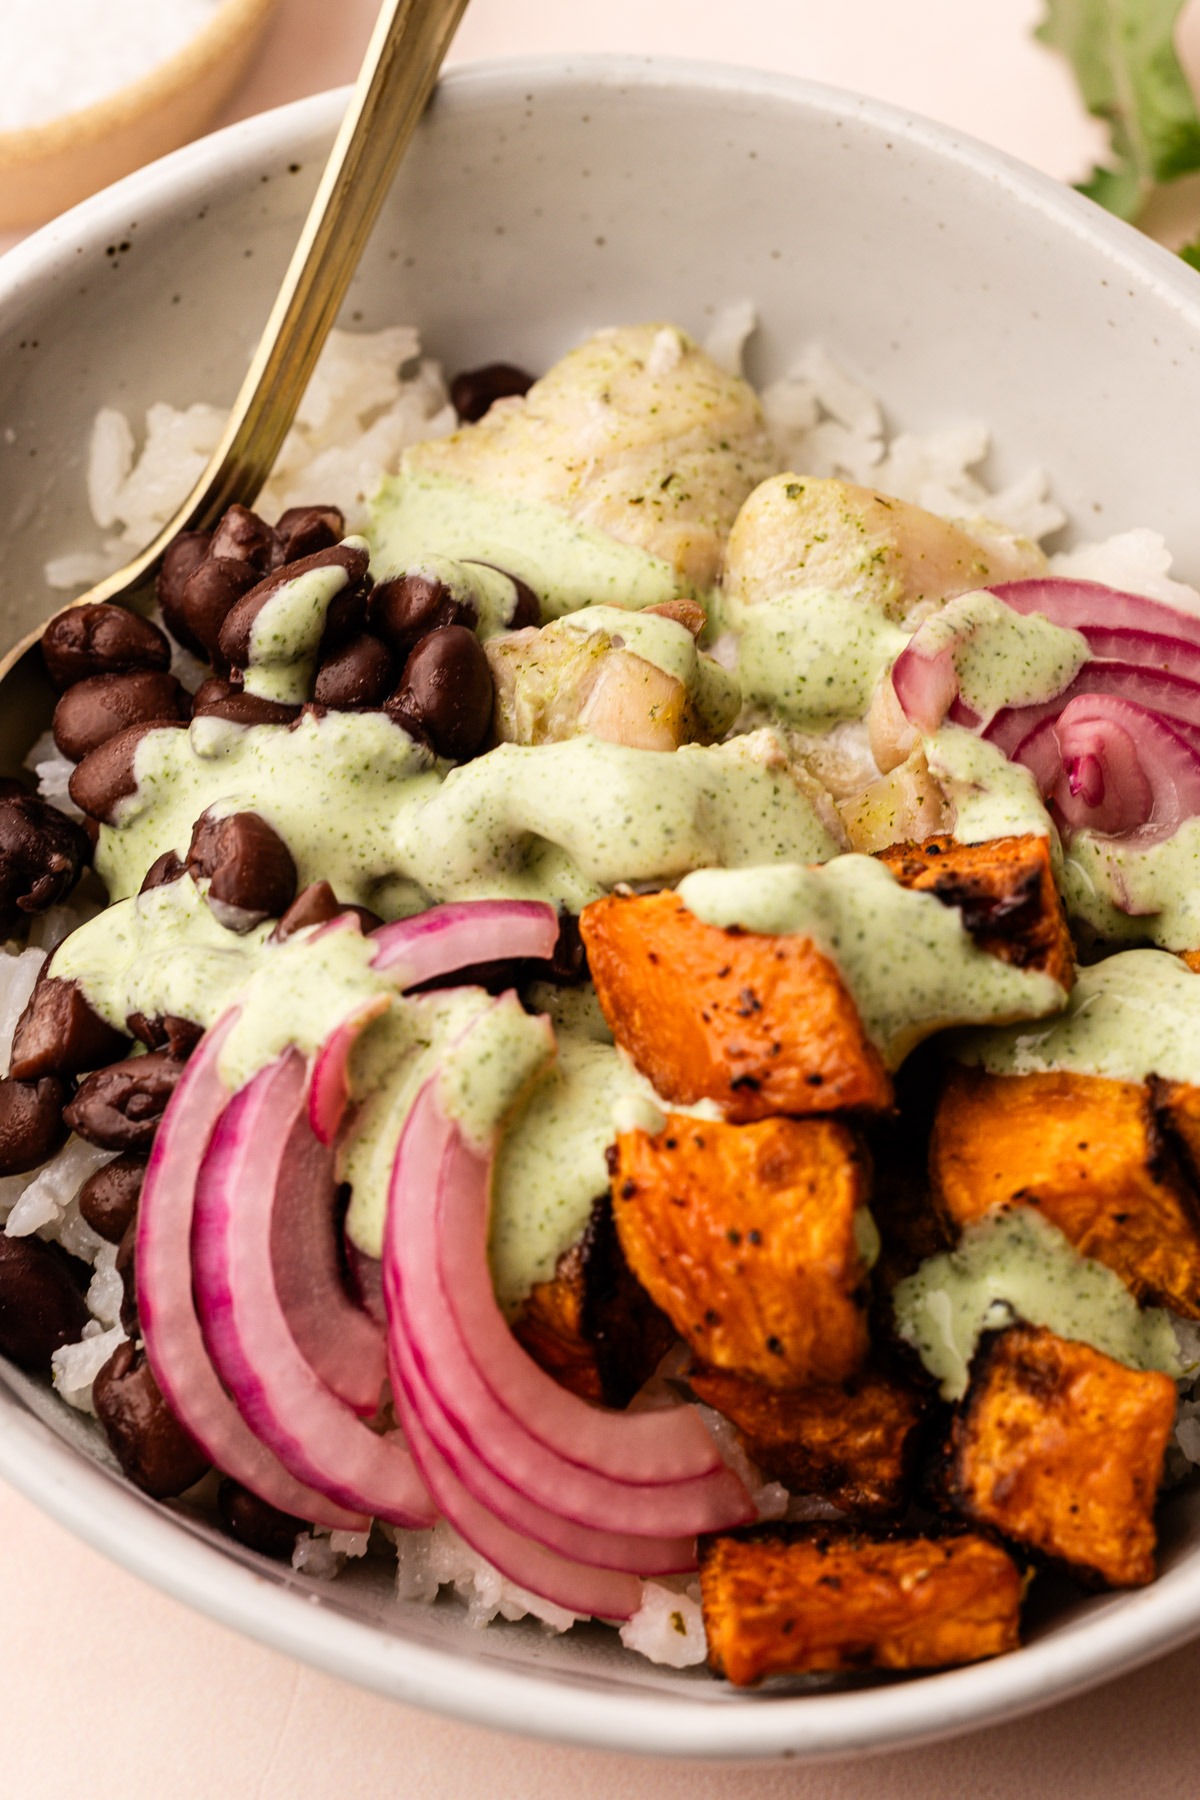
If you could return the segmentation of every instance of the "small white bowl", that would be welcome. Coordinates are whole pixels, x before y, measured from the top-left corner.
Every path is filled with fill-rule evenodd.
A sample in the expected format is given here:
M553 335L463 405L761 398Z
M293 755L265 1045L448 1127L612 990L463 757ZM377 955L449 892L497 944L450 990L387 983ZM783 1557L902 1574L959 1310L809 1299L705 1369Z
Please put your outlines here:
M801 346L816 338L879 390L893 418L917 429L980 418L994 427L996 480L1041 461L1083 535L1145 524L1165 532L1186 575L1200 576L1200 510L1195 503L1195 420L1200 414L1200 279L1180 262L1062 188L953 133L853 96L765 75L668 62L592 59L459 68L442 85L383 215L346 307L345 323L371 328L410 320L452 369L499 358L541 368L592 327L669 318L702 334L715 308L750 296L763 319L750 367L760 381L778 375ZM1177 1495L1166 1509L1161 1578L1150 1588L1035 1615L1027 1647L987 1665L840 1691L738 1693L696 1671L678 1675L634 1659L601 1627L555 1640L522 1625L471 1632L457 1608L396 1606L385 1571L358 1568L328 1587L280 1571L146 1500L89 1456L87 1438L44 1389L13 1376L0 1390L0 1472L68 1526L162 1588L269 1644L378 1691L492 1726L612 1749L730 1758L824 1757L929 1739L1027 1711L1124 1671L1200 1632L1200 1490ZM90 201L0 261L0 636L9 641L55 608L40 579L46 556L93 542L81 469L96 407L232 397L319 174L345 96L309 99L195 144ZM41 698L33 686L0 727L6 745L34 735Z
M211 122L241 78L258 46L279 0L220 0L208 22L173 54L143 76L86 107L25 128L0 132L0 231L34 226L195 137Z

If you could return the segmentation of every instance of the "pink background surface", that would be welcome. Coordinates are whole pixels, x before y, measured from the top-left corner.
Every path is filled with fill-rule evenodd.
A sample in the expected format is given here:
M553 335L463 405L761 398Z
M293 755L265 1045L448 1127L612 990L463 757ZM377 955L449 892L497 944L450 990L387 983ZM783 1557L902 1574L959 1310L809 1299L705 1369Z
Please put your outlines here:
M808 1769L724 1768L552 1748L420 1714L314 1673L193 1614L119 1570L0 1484L0 1792L14 1800L143 1800L171 1793L189 1800L362 1800L571 1795L571 1800L826 1800L1028 1800L1039 1795L1107 1800L1153 1792L1163 1800L1197 1794L1194 1754L1200 1644L1088 1696L1023 1721L924 1750ZM665 53L757 65L853 87L956 125L1064 179L1079 178L1102 148L1101 135L1082 113L1066 70L1030 39L1040 0L676 0L472 0L455 57L608 50ZM374 0L284 0L263 54L222 123L352 78L374 17ZM1156 216L1156 227L1172 239L1200 218L1200 195L1194 182ZM1200 5L1185 14L1182 47L1193 76L1200 75Z

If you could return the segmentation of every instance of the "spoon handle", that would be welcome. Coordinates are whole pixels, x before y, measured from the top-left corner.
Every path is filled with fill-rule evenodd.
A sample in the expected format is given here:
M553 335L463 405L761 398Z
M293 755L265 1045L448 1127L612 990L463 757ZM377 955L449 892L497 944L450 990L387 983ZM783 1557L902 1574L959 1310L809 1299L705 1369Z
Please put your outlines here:
M230 503L252 504L267 479L339 309L397 167L415 131L468 0L384 0L351 98L287 271L218 446L190 494L155 539L128 564L91 589L83 599L94 601L130 594L148 583L169 544L180 531L211 529Z

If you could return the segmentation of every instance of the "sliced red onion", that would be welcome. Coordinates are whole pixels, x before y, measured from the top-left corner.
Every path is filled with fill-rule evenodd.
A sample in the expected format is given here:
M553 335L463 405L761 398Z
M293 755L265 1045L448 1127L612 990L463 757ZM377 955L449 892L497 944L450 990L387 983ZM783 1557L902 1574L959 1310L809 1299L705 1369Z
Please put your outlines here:
M413 1460L396 1435L377 1436L327 1388L304 1359L288 1327L271 1273L272 1224L292 1130L304 1116L306 1069L303 1057L293 1049L258 1073L230 1102L213 1132L197 1178L192 1251L197 1304L209 1352L248 1425L297 1477L344 1506L409 1528L430 1524L436 1515Z
M952 646L945 646L931 656L923 653L918 632L898 657L891 671L891 681L898 701L907 719L922 732L932 733L938 729L958 696L958 677L955 667Z
M552 954L559 935L559 915L551 904L533 901L481 900L443 904L410 918L384 926L372 934L377 947L372 966L403 990L474 965L513 959L548 960Z
M722 1463L717 1447L695 1409L687 1406L634 1415L597 1408L565 1390L538 1366L512 1335L496 1301L486 1254L491 1157L470 1147L457 1125L441 1112L435 1077L424 1085L405 1122L393 1169L384 1247L384 1280L390 1320L396 1320L401 1307L417 1307L422 1329L414 1347L427 1370L438 1367L442 1351L451 1356L456 1334L498 1405L522 1423L529 1436L578 1469L639 1490L699 1482L722 1496L717 1504L746 1517L750 1502L743 1486ZM410 1250L419 1223L423 1244L434 1243L445 1309L423 1303L422 1273ZM613 1524L611 1513L595 1522Z
M360 1531L369 1523L358 1510L346 1509L295 1478L249 1428L221 1383L206 1350L194 1301L190 1243L197 1177L211 1137L229 1099L217 1067L221 1048L236 1019L236 1010L219 1021L196 1049L171 1100L157 1134L139 1204L136 1251L140 1327L153 1374L169 1406L218 1469L282 1511L332 1529Z
M348 1069L350 1056L362 1031L390 1008L393 996L381 992L364 1000L341 1021L322 1046L315 1059L309 1088L308 1113L311 1130L320 1144L331 1145L335 1140L350 1100Z
M1046 576L999 584L988 590L1021 614L1041 613L1052 625L1081 632L1096 655L1108 655L1102 645L1107 634L1118 632L1136 637L1181 640L1200 652L1200 617L1159 601L1089 581Z
M352 1291L362 1309L379 1326L386 1328L387 1316L383 1291L382 1262L359 1249L348 1234L344 1233L342 1246Z
M696 1567L695 1537L667 1538L589 1527L567 1517L559 1510L546 1508L495 1473L454 1430L421 1372L402 1325L391 1336L393 1388L400 1417L410 1438L414 1418L455 1479L472 1498L513 1530L518 1531L574 1562L644 1576L684 1573Z
M325 1385L359 1416L370 1418L376 1413L386 1372L386 1337L381 1321L352 1301L343 1281L338 1251L337 1190L333 1151L317 1142L303 1112L292 1127L278 1176L271 1232L271 1266L276 1292L290 1331L303 1357Z
M1200 730L1200 686L1170 670L1113 661L1093 661L1085 664L1067 688L1055 698L1028 706L1002 708L986 726L981 734L1012 759L1017 746L1042 719L1059 716L1074 700L1085 695L1108 695L1134 704L1148 713Z
M437 1451L414 1411L405 1409L405 1423L415 1462L438 1507L468 1544L511 1582L575 1614L614 1620L628 1619L638 1609L643 1594L640 1580L631 1574L573 1563L513 1529L467 1493ZM401 1394L404 1386L393 1368L394 1388Z
M1030 769L1042 793L1053 805L1067 827L1133 838L1143 848L1171 836L1183 821L1200 813L1200 745L1190 741L1175 724L1132 702L1104 694L1076 697L1057 718L1041 719L1013 750L1012 757Z

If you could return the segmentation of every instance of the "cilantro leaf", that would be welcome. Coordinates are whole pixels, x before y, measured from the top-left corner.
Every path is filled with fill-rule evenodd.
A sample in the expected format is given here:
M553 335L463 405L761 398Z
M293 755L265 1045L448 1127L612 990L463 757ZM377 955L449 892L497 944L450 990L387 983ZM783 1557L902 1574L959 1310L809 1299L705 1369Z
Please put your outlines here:
M1200 168L1200 116L1174 47L1173 32L1185 0L1047 0L1047 16L1036 33L1045 43L1063 52L1071 63L1087 109L1109 124L1114 164L1096 169L1080 190L1121 217L1135 218L1155 186Z

